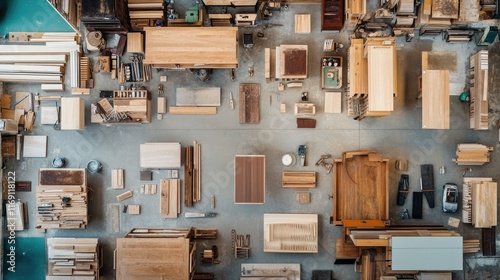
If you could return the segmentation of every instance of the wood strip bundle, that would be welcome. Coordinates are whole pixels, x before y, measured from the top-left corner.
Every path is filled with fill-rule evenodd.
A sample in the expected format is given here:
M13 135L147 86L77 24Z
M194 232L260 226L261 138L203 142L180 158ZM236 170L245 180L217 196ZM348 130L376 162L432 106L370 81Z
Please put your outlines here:
M140 30L144 27L154 26L156 20L162 21L166 20L164 12L164 0L129 0L128 3L129 14L132 27L135 30ZM130 52L129 50L126 51Z
M312 171L282 171L282 187L289 188L311 188L316 187L316 172Z
M98 238L49 238L47 241L48 267L48 279L56 280L73 279L72 277L77 277L82 280L90 280L99 279L99 262L98 258L99 254L98 249Z
M489 147L481 144L458 144L455 161L457 165L482 165L490 161L490 155L493 150L493 147Z
M189 207L201 200L201 145L194 141L193 146L189 146L185 148L185 171L184 204Z
M58 228L73 229L86 228L89 220L88 215L88 193L86 182L86 172L85 168L77 169L63 168L65 169L40 169L39 174L39 182L36 195L37 199L37 218L36 225L37 229L44 231L50 228Z
M264 252L277 252L284 253L288 252L299 253L314 253L318 252L318 214L264 214Z
M482 50L470 57L470 70L469 74L470 78L470 128L477 130L487 130L489 125L488 122L488 58L488 50Z
M177 218L180 211L180 179L162 179L160 182L161 193L160 198L160 213L162 218Z
M492 181L492 178L463 177L463 189L462 218L463 223L472 223L477 228L489 228L497 225L497 183Z

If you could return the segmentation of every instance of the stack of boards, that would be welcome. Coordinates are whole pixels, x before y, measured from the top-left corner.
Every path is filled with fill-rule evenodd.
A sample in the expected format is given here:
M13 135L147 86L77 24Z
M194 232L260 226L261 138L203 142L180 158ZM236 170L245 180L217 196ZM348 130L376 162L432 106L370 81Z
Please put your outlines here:
M76 33L66 32L62 32L42 33L39 32L35 33L9 33L9 42L21 42L24 44L9 44L0 46L0 81L9 82L16 82L41 83L41 89L48 91L63 91L67 64L69 68L71 87L75 88L79 88L79 55L81 50ZM43 43L41 44L26 44L26 42L31 43Z
M140 30L144 27L154 26L154 20L158 19L163 22L164 18L164 0L129 0L128 3L129 13L132 26L134 30Z
M98 257L98 238L47 238L48 262L48 273L45 279L51 280L76 279L69 276L77 277L80 280L92 280L99 279L98 270L99 266Z
M458 144L455 161L457 165L482 165L490 161L490 155L493 148L480 144Z

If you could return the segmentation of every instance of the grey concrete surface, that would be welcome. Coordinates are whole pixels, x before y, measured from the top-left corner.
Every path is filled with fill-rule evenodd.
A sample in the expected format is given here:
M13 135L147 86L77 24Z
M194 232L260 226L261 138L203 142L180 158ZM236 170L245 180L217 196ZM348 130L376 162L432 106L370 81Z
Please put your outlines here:
M29 229L19 233L19 237L97 237L104 250L104 266L100 273L107 279L113 279L112 258L116 239L135 227L183 227L216 228L220 231L218 240L199 242L199 251L217 244L221 263L213 266L198 265L198 271L215 272L217 279L238 279L242 262L260 262L301 263L302 279L310 279L313 269L334 270L335 279L358 279L361 275L354 272L352 265L335 265L335 239L341 236L341 228L328 224L332 211L332 176L313 165L321 154L330 153L337 159L344 151L360 149L374 149L393 162L397 159L409 159L410 191L419 191L419 164L434 164L436 192L436 207L430 210L425 202L423 220L401 220L400 215L404 208L411 208L411 200L402 207L395 204L399 172L390 164L390 213L393 224L431 224L446 225L448 217L461 218L461 213L447 214L441 212L441 186L447 182L457 183L461 188L462 170L452 162L457 143L476 142L496 147L489 164L477 167L467 176L491 176L498 182L500 157L498 152L499 86L498 80L500 55L498 43L490 47L492 73L490 77L490 130L477 132L468 129L468 107L455 96L450 96L451 130L421 130L421 101L417 99L417 79L421 70L421 50L456 51L458 55L457 70L453 81L458 95L465 86L469 55L477 50L474 43L449 45L439 37L416 38L410 43L398 37L398 95L395 99L395 110L392 115L381 118L366 118L359 123L346 115L346 101L344 95L342 114L323 114L324 93L319 84L320 59L324 39L331 38L346 45L339 53L347 62L348 33L320 32L320 5L290 5L289 11L275 12L271 22L284 24L280 27L262 28L240 28L239 37L245 32L264 32L265 38L254 37L254 48L245 50L240 44L238 54L239 66L236 72L236 81L230 81L229 70L215 70L208 82L200 82L193 74L186 71L154 71L152 80L145 85L152 93L152 124L134 125L102 125L90 123L90 103L99 100L99 90L114 90L119 86L116 80L110 80L108 74L95 74L96 86L86 99L86 129L82 131L57 131L51 126L40 125L38 117L33 135L48 135L48 157L39 159L7 160L6 170L15 170L18 180L37 181L37 169L50 166L51 160L58 155L67 158L69 167L84 167L89 160L96 159L103 163L103 170L98 174L88 174L91 190L90 210L91 220L87 230L50 230L44 234L35 232L35 192L19 193L19 198L29 203ZM184 146L195 140L202 144L202 200L192 208L183 207L179 219L161 219L159 215L159 195L140 195L139 190L139 145L148 142L179 142ZM320 218L318 254L283 254L263 252L263 213L318 213ZM282 44L307 44L309 48L309 77L304 82L304 88L278 92L278 82L264 82L264 48ZM167 115L160 121L155 119L157 88L161 74L168 76L168 81L163 83L169 104L175 104L175 88L197 86L201 87L216 86L222 88L222 105L215 116L197 116ZM262 154L266 156L266 203L262 205L233 205L233 157L239 154ZM281 189L280 174L282 170L309 170L318 172L318 185L310 191L312 195L311 203L302 205L295 201L295 190ZM238 124L238 88L240 83L261 83L260 124ZM498 258L486 258L479 254L465 255L465 271L455 271L453 279L498 279L500 263ZM300 94L305 91L309 92L311 101L317 105L317 129L297 129L292 105L300 100ZM235 229L238 233L251 235L250 259L235 259L231 252L231 229ZM141 214L137 216L121 214L120 233L113 233L111 229L110 207L116 204L141 204ZM123 191L110 189L111 169L124 168L126 189L135 193L131 199L116 203L116 196ZM296 151L299 144L307 144L307 166L282 167L281 157L284 153ZM294 34L294 13L311 13L313 33L309 34ZM185 211L216 211L219 216L209 219L184 219ZM5 84L6 92L26 91L41 92L39 85ZM461 224L456 230L467 238L480 239L480 231L469 225ZM165 170L154 170L153 184L166 176ZM229 91L235 98L235 111L229 108ZM210 195L215 195L217 202L216 210L210 208ZM286 103L287 113L279 113L279 103ZM438 173L439 166L445 166L447 171L443 176ZM249 78L248 67L254 67L255 75ZM343 89L348 82L344 69ZM90 54L92 62L96 64L96 54Z

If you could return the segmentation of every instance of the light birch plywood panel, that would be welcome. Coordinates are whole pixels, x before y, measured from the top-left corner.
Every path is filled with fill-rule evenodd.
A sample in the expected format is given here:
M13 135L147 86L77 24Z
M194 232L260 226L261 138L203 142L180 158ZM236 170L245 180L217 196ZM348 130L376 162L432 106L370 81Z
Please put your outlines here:
M23 151L23 157L46 157L47 153L47 136L32 136L26 135L28 136L24 136Z
M422 128L427 129L449 129L449 121L450 115L449 108L450 104L449 95L449 70L426 70L422 72Z
M61 130L80 130L85 128L85 119L84 100L81 98L66 98L62 97L61 100Z
M395 90L394 85L394 55L394 46L367 46L368 60L368 101L369 111L393 111L394 106L393 103Z
M177 88L176 93L176 106L207 106L212 107L221 105L221 88L217 87L201 87L199 88Z
M295 17L295 33L300 34L309 34L311 31L311 15L309 14L296 14Z
M342 93L340 92L325 92L325 103L324 112L327 113L341 113L342 109Z
M141 168L156 168L160 169L175 168L181 168L181 143L146 143L140 145L140 164Z

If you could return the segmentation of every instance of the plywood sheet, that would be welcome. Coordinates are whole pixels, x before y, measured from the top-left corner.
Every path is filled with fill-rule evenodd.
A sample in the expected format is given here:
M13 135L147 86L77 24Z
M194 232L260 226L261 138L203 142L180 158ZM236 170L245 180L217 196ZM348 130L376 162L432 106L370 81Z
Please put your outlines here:
M176 106L210 106L212 107L221 105L221 88L217 87L198 87L196 88L177 88L176 93Z
M235 157L235 166L234 177L235 191L234 200L236 204L261 204L265 203L265 155L239 155Z
M58 120L58 112L57 107L53 106L43 106L40 108L41 114L41 124L54 125Z
M497 203L497 182L482 182L480 183L473 183L472 192L472 222L476 228L488 228L497 225L497 214L498 210Z
M166 65L174 67L178 65L191 68L194 66L205 68L232 68L236 67L238 63L237 56L237 28L233 27L213 27L209 28L199 27L148 27L144 28L146 35L146 42L144 63L156 65Z
M239 91L239 123L260 123L260 84L240 84Z
M432 16L433 18L458 19L458 17L459 5L458 7L459 1L457 0L432 0Z
M334 224L341 225L343 220L389 220L389 205L388 188L389 180L388 176L389 162L387 159L383 159L377 152L370 151L345 152L343 159L336 159L334 163L333 174L334 172L333 187L333 212ZM370 177L365 175L370 173ZM371 154L376 156L369 156Z
M342 109L342 92L325 92L325 105L324 112L327 113L341 113Z
M79 98L61 98L61 130L79 130L85 128L85 120L84 99L77 97Z
M366 47L368 55L368 101L369 111L375 111L379 112L388 111L393 111L394 107L393 101L396 90L394 87L395 68L393 67L395 58L394 53L395 46L391 45L392 46L368 46Z
M46 157L47 155L47 136L42 136L26 135L25 137L24 135L23 152L23 157Z
M450 113L449 108L450 104L449 95L449 70L425 70L422 74L422 128L427 129L449 129L449 123Z
M172 168L181 168L181 143L146 143L140 145L140 164L141 168L157 168L161 169Z

